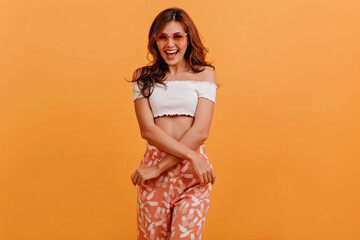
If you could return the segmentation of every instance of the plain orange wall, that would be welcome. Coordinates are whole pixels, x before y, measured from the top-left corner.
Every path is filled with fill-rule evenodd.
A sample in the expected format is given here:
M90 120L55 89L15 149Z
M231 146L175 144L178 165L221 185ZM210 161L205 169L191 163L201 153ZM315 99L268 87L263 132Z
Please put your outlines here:
M269 1L162 0L158 1L85 1L75 0L55 1L36 0L32 1L1 1L0 10L0 240L109 240L136 239L136 188L131 184L130 175L138 167L147 143L141 138L133 107L131 86L124 78L130 79L135 68L146 64L147 35L152 21L159 12L166 8L175 6L184 8L194 20L209 52L208 59L214 61L217 79L220 84L210 138L206 141L207 153L218 175L202 239L211 240L360 240L359 208L360 192L360 2L355 0Z

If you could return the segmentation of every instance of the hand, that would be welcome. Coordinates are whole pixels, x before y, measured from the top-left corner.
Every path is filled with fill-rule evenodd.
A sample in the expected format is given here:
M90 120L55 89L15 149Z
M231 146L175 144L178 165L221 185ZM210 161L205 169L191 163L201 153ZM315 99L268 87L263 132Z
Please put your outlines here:
M145 186L145 181L158 177L160 175L160 171L157 166L156 164L155 166L149 167L140 168L136 169L134 173L131 176L132 183L133 183L135 187L137 183L139 185Z
M209 163L202 158L201 158L199 154L197 154L189 160L194 170L198 176L200 180L200 185L203 186L209 183L210 181L213 185L215 183L215 179L216 177L214 172Z

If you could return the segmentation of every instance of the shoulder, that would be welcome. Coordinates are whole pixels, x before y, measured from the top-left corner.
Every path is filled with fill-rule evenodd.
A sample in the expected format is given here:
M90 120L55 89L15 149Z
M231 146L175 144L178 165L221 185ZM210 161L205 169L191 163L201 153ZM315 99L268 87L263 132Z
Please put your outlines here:
M133 74L133 78L132 76L133 80L136 80L141 76L142 70L143 69L139 68L135 70Z
M208 66L204 66L205 69L202 74L202 81L206 81L209 82L217 84L216 83L216 75L214 69Z

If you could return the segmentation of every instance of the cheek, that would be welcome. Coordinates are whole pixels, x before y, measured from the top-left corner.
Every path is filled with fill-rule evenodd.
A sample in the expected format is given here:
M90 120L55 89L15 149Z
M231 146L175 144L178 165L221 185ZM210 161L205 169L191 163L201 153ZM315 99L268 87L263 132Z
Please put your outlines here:
M187 43L183 43L180 45L181 51L184 51L185 52L187 48Z
M186 54L185 53L187 50L187 45L184 45L182 49L182 54Z

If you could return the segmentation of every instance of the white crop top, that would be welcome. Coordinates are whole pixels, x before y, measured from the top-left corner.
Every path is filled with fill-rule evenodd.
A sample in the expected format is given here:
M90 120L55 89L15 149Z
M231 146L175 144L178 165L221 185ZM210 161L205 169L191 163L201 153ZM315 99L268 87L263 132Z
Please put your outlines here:
M154 89L152 93L149 98L149 102L153 113L154 118L166 115L188 115L194 118L199 96L210 100L215 103L217 85L214 83L206 81L178 80L171 80L163 82L168 86L166 87L158 83L154 85ZM139 88L136 82L133 82L133 101L139 98L144 97L141 93Z

